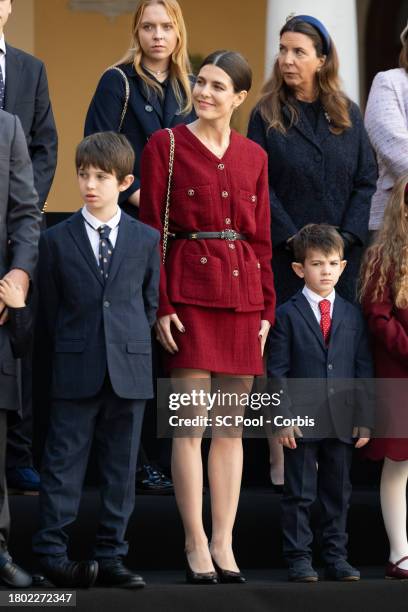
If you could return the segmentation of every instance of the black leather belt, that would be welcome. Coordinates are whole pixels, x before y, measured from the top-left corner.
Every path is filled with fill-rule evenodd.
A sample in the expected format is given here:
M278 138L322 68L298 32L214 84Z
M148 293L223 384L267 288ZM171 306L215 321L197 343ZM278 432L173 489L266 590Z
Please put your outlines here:
M244 235L231 229L227 229L220 232L180 232L173 234L169 233L169 237L173 239L186 239L190 240L211 239L218 239L230 241L241 240L247 240L247 237Z

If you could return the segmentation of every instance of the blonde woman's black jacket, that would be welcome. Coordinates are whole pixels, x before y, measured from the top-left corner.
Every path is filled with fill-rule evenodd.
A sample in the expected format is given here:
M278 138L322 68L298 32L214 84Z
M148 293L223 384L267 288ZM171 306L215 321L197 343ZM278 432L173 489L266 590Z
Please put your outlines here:
M159 129L173 127L181 123L188 124L195 119L194 111L186 115L181 114L181 109L170 83L165 88L165 95L163 103L154 91L148 90L144 82L137 74L132 63L119 66L127 76L130 88L130 95L128 107L123 123L121 131L129 140L135 152L134 183L120 198L120 203L122 207L130 195L140 188L140 164L142 151L150 136ZM112 69L105 72L101 77L87 113L84 132L85 136L94 133L104 131L114 131L118 133L125 100L125 83L121 74L117 71ZM125 205L124 209L134 216L134 207Z

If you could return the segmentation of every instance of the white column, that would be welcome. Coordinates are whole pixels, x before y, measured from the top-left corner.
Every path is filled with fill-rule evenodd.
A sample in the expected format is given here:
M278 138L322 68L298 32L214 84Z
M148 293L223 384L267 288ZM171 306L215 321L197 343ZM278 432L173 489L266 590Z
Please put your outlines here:
M315 0L268 0L267 9L265 75L269 77L279 46L279 32L289 14L308 14L321 20L329 32L337 48L340 64L340 74L344 91L353 100L359 104L359 79L357 22L356 1L352 0Z

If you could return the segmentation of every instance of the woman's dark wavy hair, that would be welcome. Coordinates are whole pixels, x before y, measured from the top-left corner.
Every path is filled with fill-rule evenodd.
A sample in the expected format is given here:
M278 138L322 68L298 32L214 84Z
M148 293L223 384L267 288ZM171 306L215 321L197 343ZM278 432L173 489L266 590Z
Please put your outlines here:
M325 62L317 74L316 82L320 100L330 120L330 131L336 135L340 134L346 129L352 126L350 115L350 101L340 88L338 55L333 40L330 41L330 49L326 57ZM279 66L278 59L276 59L271 76L262 88L261 97L257 106L264 120L270 129L275 129L284 134L287 132L288 127L285 123L282 114L282 109L285 104L290 113L290 127L298 121L299 117L294 92L284 81ZM318 57L324 57L322 39L318 31L314 26L299 19L293 18L283 26L280 32L280 38L286 32L294 32L303 34L309 37L312 41Z

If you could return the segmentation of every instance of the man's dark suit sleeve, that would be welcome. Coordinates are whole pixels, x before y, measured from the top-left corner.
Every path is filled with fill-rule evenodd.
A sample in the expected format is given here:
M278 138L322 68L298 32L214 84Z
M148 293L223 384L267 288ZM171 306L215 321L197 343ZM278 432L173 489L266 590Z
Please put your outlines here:
M143 296L146 315L150 326L152 327L156 319L156 314L158 306L159 287L160 269L159 239L160 237L158 231L151 251L146 269L143 286Z
M47 231L41 235L39 246L39 269L38 273L39 281L40 303L40 310L39 315L42 327L47 333L46 342L52 344L54 339L57 316L59 305L59 285L55 269L55 264L48 238Z
M269 348L267 365L268 379L268 385L271 393L280 392L281 402L276 411L285 418L293 418L291 411L291 403L288 391L287 376L290 370L291 358L291 349L290 326L286 316L278 309L275 324L271 330L269 338Z
M42 65L39 77L35 101L35 111L30 135L31 137L29 147L30 154L33 166L35 186L39 197L38 203L41 209L46 201L52 185L57 163L57 158L58 138L50 100L45 66Z
M374 368L368 334L365 322L362 316L360 316L360 331L355 358L356 409L354 416L354 425L373 429L375 418L375 398L374 375Z
M10 259L9 269L18 268L26 272L33 278L38 256L38 243L40 232L41 214L37 206L38 197L34 187L32 166L24 133L18 118L14 116L14 135L10 152L9 189L9 196L6 225L9 243Z

